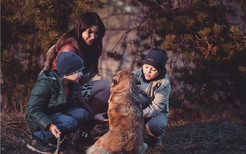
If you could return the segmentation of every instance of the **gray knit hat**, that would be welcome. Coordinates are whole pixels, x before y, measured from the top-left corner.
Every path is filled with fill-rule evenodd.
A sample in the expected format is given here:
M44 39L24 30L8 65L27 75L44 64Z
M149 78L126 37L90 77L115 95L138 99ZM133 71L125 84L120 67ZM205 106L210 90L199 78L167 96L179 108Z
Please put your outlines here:
M166 70L165 66L168 59L168 55L167 55L166 51L163 50L159 48L153 48L151 49L150 49L148 53L147 53L143 62L143 64L148 64L154 67L158 70L159 73L163 73L165 70L166 72Z
M70 75L77 72L78 71L83 69L84 68L84 64L83 61L80 56L79 57L76 53L72 52L61 52L58 56L56 60L56 64L58 72L59 75L61 76L66 75Z

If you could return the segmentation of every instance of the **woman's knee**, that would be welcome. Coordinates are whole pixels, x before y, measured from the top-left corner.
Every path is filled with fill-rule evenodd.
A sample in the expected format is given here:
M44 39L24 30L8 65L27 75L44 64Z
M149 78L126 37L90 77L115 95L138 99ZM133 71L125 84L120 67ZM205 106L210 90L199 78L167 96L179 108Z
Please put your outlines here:
M107 102L109 98L110 94L110 88L111 82L107 80L97 80L99 81L95 81L92 88L91 97L95 97L93 98L100 100L104 102Z

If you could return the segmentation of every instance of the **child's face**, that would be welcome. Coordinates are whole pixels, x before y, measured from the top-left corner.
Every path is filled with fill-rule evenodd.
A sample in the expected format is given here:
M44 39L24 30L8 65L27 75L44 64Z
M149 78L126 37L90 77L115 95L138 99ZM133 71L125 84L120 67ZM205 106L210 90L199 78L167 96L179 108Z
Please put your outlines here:
M85 42L88 46L89 45L93 44L94 41L98 38L99 28L98 26L94 25L84 31L83 33L82 31L82 38Z
M159 74L158 70L152 66L148 64L144 64L143 66L143 70L144 76L146 80L151 80L157 77Z
M70 75L64 76L65 80L66 79L71 83L78 83L80 78L81 78L83 74L82 70L78 72Z

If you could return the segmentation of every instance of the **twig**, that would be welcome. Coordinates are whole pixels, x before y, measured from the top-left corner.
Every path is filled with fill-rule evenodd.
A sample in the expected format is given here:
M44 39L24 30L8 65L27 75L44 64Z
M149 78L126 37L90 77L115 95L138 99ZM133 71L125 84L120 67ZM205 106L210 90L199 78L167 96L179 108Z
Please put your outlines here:
M65 140L66 136L61 140L60 137L60 135L57 139L57 145L55 153L56 154L60 153L59 152L61 143Z
M124 32L116 44L112 49L113 52L114 50L120 42L125 35L131 31L135 29L137 29L142 25L138 25L140 26L137 26L127 30L128 31Z
M143 21L143 22L139 24L139 25L129 29L125 32L124 32L116 44L112 49L111 51L115 51L114 50L118 45L122 39L123 39L126 34L132 31L137 29L137 31L140 27L141 29L141 27L144 23L146 21Z

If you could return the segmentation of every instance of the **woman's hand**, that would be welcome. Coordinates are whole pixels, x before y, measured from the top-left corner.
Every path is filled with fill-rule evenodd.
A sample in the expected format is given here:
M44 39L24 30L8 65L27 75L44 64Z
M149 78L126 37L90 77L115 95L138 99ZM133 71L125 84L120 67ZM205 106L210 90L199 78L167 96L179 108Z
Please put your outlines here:
M59 137L61 133L59 129L54 125L53 125L51 129L52 134L57 138Z
M107 119L103 116L106 115L106 112L102 113L99 113L94 116L94 120L97 120L103 122L108 122L108 119Z

